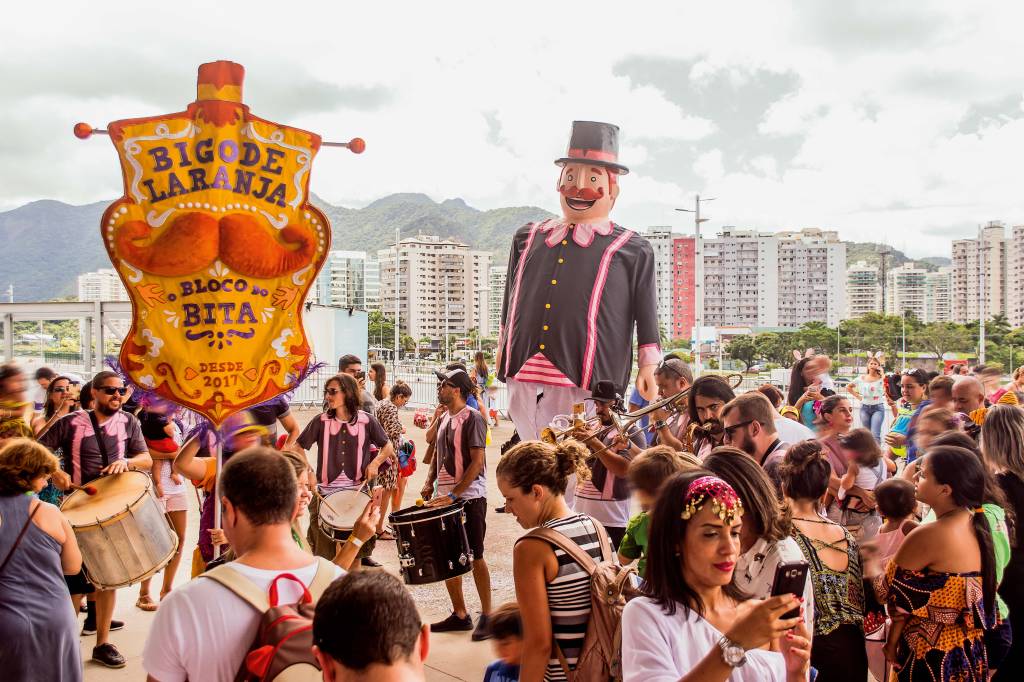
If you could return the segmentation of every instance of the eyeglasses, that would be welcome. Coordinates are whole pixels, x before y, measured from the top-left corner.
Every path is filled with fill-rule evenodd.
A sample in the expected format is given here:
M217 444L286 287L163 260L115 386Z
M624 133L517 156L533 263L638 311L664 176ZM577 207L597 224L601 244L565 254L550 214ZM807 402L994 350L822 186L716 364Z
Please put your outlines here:
M333 396L341 392L341 389L333 387L329 387L331 388L325 388L324 390L324 394Z
M750 420L744 421L731 426L725 427L723 429L726 438L730 440L732 439L734 433L739 429L752 423L757 420Z
M54 393L64 393L69 391L68 387L56 387L52 389L53 394Z
M112 396L116 393L122 396L126 395L127 391L128 391L127 387L98 387L98 390L102 392L108 396Z

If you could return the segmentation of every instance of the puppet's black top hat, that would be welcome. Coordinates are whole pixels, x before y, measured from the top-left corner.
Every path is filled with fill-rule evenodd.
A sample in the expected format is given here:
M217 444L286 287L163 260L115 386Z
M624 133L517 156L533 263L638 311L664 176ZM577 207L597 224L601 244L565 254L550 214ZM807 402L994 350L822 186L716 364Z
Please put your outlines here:
M566 156L555 161L557 165L562 166L568 163L589 162L611 169L620 174L629 173L628 168L618 163L618 126L608 123L585 121L574 121L568 151Z

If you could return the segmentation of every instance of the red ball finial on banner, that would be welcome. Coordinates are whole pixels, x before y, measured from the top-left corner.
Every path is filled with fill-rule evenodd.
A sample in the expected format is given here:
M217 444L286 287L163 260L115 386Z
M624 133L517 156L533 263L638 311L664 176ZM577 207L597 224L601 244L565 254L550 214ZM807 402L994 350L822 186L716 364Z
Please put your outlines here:
M348 144L348 147L352 153L359 154L363 153L365 151L366 145L365 141L361 138L357 137L350 140Z
M73 130L76 137L80 139L87 139L93 134L93 128L89 124L82 122L76 123Z

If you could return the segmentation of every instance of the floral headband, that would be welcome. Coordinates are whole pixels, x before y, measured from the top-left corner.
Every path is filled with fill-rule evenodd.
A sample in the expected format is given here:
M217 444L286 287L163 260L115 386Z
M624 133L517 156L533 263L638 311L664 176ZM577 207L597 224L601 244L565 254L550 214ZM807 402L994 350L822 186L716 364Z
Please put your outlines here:
M744 513L741 501L733 488L723 480L714 476L703 476L691 482L684 497L684 506L681 515L681 519L688 520L706 505L709 498L712 505L712 511L724 522L731 524Z

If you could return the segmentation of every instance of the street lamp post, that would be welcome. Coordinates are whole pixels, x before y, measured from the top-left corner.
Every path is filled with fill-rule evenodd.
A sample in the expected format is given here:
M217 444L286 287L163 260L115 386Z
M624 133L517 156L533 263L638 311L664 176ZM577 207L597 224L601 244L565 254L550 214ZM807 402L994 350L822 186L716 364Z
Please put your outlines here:
M694 348L695 369L697 374L701 374L701 350L704 304L703 267L703 255L701 231L701 223L706 222L710 218L701 218L700 211L701 203L715 200L715 198L708 198L702 199L698 193L695 198L695 209L675 208L676 211L694 213L695 252L694 271L695 317L696 338Z

